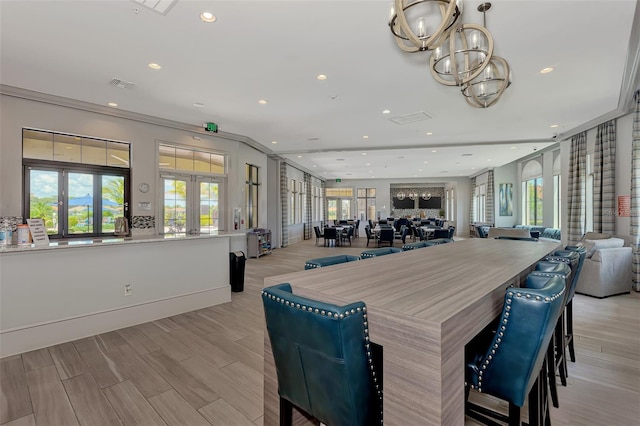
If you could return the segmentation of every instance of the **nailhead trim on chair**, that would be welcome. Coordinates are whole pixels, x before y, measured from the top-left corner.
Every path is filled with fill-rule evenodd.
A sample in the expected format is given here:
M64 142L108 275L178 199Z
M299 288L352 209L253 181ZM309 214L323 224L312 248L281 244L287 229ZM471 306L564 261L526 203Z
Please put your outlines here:
M484 363L478 377L478 386L472 385L471 387L480 392L482 392L482 385L483 373L490 364L491 361L499 348L501 342L507 327L509 314L510 314L512 299L514 295L519 298L524 297L530 300L533 296L536 301L542 301L544 303L548 303L563 295L565 290L564 288L559 292L549 297L545 297L543 301L542 297L538 295L534 295L530 293L520 291L508 290L505 311L503 314L502 323L498 332L498 338L496 338L496 342L491 350L491 354L487 356L487 358Z
M363 316L364 336L366 352L369 365L376 392L380 401L381 418L383 413L382 392L379 387L374 366L371 352L367 318L366 305L360 306L348 310L343 313L321 310L317 308L307 307L298 303L291 302L262 290L261 292L263 296L271 299L291 307L321 315L341 319L355 313L363 312Z

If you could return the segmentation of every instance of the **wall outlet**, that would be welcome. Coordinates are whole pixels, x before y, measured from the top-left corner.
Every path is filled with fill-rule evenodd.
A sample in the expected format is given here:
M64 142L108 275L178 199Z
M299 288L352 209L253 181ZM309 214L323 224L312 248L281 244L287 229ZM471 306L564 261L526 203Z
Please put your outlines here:
M125 284L124 287L124 294L125 296L129 296L132 295L132 285L130 284Z

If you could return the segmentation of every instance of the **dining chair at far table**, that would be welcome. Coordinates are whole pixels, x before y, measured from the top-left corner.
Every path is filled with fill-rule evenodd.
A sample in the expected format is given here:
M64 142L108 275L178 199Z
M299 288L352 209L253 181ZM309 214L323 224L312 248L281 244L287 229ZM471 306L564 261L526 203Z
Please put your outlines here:
M393 246L394 240L395 230L391 227L387 228L381 228L379 232L378 240L378 244L379 248L383 244L388 244L389 246Z
M376 241L375 240L375 238L371 230L371 228L367 227L365 227L365 232L367 239L367 247L369 246L369 242L372 240Z
M293 406L326 425L363 425L382 425L382 375L376 373L381 364L375 344L369 341L366 304L361 301L339 306L303 297L293 294L290 284L284 283L263 289L262 296L266 324L276 369L280 402L280 425L292 425Z
M466 386L465 390L468 396L471 389L494 396L507 402L509 406L507 415L477 405L467 400L465 410L467 415L485 424L496 424L491 418L495 418L510 425L521 425L521 409L528 400L529 414L529 425L533 426L550 424L546 379L545 357L557 322L564 305L565 282L560 276L552 276L542 288L507 288L499 321L492 327L486 328L467 345L466 354Z
M324 235L320 230L319 226L314 226L314 231L316 239L316 246L318 245L320 238L323 238L324 240Z
M339 236L338 232L336 228L325 228L324 233L324 246L331 245L332 240L333 242L334 247L335 246L339 245Z
M348 241L350 246L351 246L353 235L354 237L354 226L347 226L347 227L343 229L340 233L340 235L341 243L347 241Z

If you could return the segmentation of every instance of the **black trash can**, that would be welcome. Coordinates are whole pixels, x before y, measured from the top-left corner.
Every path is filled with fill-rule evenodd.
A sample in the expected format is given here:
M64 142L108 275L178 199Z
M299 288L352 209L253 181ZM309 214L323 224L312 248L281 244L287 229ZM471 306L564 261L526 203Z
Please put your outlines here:
M242 292L244 288L244 279L245 265L246 259L245 254L241 251L236 252L230 252L230 280L231 290L234 292Z

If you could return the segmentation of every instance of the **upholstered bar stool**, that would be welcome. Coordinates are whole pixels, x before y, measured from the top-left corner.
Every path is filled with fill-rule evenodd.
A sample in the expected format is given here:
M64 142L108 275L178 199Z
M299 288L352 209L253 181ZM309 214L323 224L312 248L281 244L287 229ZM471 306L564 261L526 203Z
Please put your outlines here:
M547 370L549 391L554 408L559 408L559 401L557 389L556 375L556 371L559 367L556 361L565 357L563 342L564 328L564 310L562 310L554 330L554 334L548 348L546 356L546 364ZM548 273L537 270L528 275L523 287L528 288L538 288L543 287L550 278L554 276L559 276L565 283L565 288L571 273L570 269L565 263L542 262L541 269L547 269ZM566 378L566 371L560 368L560 376ZM560 367L564 366L561 362ZM565 298L567 293L565 290Z
M360 257L351 255L337 255L333 256L329 256L320 258L310 259L305 262L305 270L319 268L337 264L356 261L360 260Z
M550 343L556 323L563 308L565 285L564 280L559 276L553 276L540 288L507 288L502 311L495 332L488 328L471 341L467 346L466 390L468 395L470 388L499 398L509 403L509 416L497 413L467 401L466 406L466 414L475 419L486 424L496 424L489 417L496 418L511 425L520 425L521 409L528 398L529 405L529 425L550 424L546 390L545 354Z
M578 253L579 257L577 268L573 276L568 296L569 298L566 308L567 312L566 316L567 318L567 330L566 338L569 349L570 358L572 362L575 362L575 352L573 334L573 325L572 316L573 308L572 301L586 256L587 252L586 248L581 246L566 246L564 250L555 251L554 255L565 255L568 251Z
M560 376L562 385L566 386L568 373L566 357L566 348L569 347L570 354L573 353L572 361L575 362L575 354L573 342L572 300L574 295L577 282L576 278L580 257L579 252L568 250L555 251L554 254L544 258L546 262L564 263L570 267L572 271L571 276L567 281L567 293L565 299L565 308L561 317L561 334L556 333L557 344L556 345L556 360L555 364Z
M398 253L404 251L400 248L394 247L385 247L381 248L366 250L361 252L360 256L363 260L369 258Z
M368 426L382 423L382 383L378 368L381 364L376 356L375 345L369 341L366 305L361 301L342 306L325 303L295 295L288 283L263 288L262 295L266 324L276 368L280 401L280 425L292 425L292 406L294 406L328 426Z

